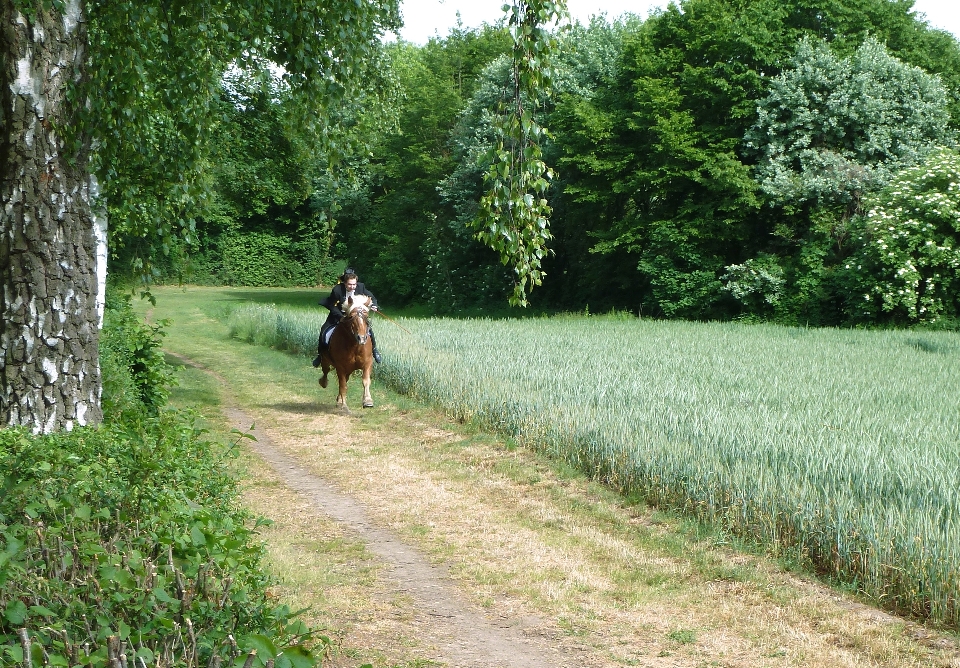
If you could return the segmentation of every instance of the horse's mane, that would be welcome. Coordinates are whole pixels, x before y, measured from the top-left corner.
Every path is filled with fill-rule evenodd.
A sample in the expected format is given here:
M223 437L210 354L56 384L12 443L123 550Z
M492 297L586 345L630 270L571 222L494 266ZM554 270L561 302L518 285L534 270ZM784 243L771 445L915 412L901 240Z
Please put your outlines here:
M363 311L369 310L370 306L372 303L372 298L365 295L355 295L347 302L345 313L350 314L355 310L360 309Z

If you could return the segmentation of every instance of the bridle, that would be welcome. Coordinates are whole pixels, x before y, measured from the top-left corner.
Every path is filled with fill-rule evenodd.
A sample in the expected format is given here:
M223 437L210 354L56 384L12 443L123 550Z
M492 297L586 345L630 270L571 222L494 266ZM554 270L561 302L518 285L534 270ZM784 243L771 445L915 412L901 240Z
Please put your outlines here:
M359 307L349 311L344 317L344 320L348 320L350 329L357 343L361 346L365 344L369 335L369 325L367 319L367 309ZM362 334L360 331L359 323L362 323Z

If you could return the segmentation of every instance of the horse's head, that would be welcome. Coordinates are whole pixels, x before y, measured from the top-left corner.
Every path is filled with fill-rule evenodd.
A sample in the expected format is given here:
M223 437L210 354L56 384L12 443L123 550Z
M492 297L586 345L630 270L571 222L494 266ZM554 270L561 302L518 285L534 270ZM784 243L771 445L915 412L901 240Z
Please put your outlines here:
M372 298L365 295L355 295L347 299L346 308L346 314L356 309L361 309L365 312L368 311L372 303Z
M359 345L365 345L369 335L369 329L367 319L367 314L372 301L371 297L361 295L348 298L346 305L344 320L348 322L352 334Z

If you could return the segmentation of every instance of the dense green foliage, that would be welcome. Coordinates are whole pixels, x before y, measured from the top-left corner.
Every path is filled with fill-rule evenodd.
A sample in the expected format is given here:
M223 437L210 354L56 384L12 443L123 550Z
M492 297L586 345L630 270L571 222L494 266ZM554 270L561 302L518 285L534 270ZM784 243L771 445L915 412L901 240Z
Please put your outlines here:
M493 280L472 274L471 267L494 264L496 257L473 239L453 208L442 200L437 185L454 170L456 153L447 141L466 102L472 98L479 84L478 75L489 62L509 52L509 37L503 28L487 27L476 32L454 31L444 40L432 40L423 48L401 43L390 47L391 61L404 96L399 115L398 132L386 134L376 142L371 158L363 167L361 184L341 202L343 208L338 214L340 235L336 251L350 260L381 299L397 302L424 301L426 286L444 302L466 283L473 299L490 287L501 300L510 281L504 271L495 271ZM479 187L472 202L479 199Z
M336 178L316 167L297 132L283 124L284 93L252 89L227 106L211 212L200 224L205 250L194 254L194 279L253 285L311 284L349 263L387 304L429 303L438 313L503 303L509 298L550 310L624 309L660 317L754 319L827 325L939 323L943 327L960 317L956 300L937 297L935 306L870 307L862 296L888 280L887 260L869 259L869 213L889 184L911 178L909 171L932 155L955 149L960 125L960 42L914 19L909 0L834 0L814 6L804 0L683 0L643 20L628 16L611 23L602 18L539 38L552 53L523 91L518 85L526 31L508 26L454 31L423 46L400 43L385 46L389 76L399 94L381 114L384 123L361 122L370 151L349 154ZM949 181L927 181L930 193L950 200ZM517 164L535 183L511 175Z
M960 314L960 154L956 151L942 150L929 156L923 163L903 171L880 193L869 200L869 213L859 219L853 232L861 243L843 271L851 288L851 310L865 322L889 320L896 322L935 322L944 315L954 319Z
M629 261L636 269L631 282L602 306L625 306L646 313L700 318L772 314L768 300L736 301L720 279L736 264L777 261L784 278L776 315L784 321L841 322L847 318L823 273L841 262L845 249L834 249L845 212L815 207L786 209L760 189L766 175L755 171L747 137L780 74L803 59L804 37L825 38L841 57L855 50L868 33L885 41L896 56L921 47L924 31L907 16L905 3L840 1L817 6L816 12L803 2L690 0L654 16L625 40L621 66L615 77L587 102L575 99L559 104L563 121L554 125L563 156L560 164L571 200L568 214L599 239L591 250L607 255L618 268ZM833 119L822 116L811 121L813 132L823 136ZM896 91L884 89L883 95L895 96ZM955 42L949 54L960 53Z
M378 368L379 377L400 391L438 403L460 419L470 419L565 459L624 491L710 519L726 529L752 538L762 537L774 552L797 555L812 567L854 585L882 605L954 626L960 625L960 472L955 465L960 429L955 388L960 368L960 335L953 332L863 331L719 323L663 322L614 314L605 316L497 320L405 319L403 324L412 334L387 326L377 329L385 363ZM321 319L317 313L259 305L238 307L228 319L234 337L308 354Z
M748 133L748 146L761 154L757 175L762 189L775 204L787 204L797 207L806 203L846 205L850 214L859 213L860 196L886 183L899 166L916 164L931 147L949 141L947 97L939 79L892 57L883 46L870 37L850 58L839 58L825 42L803 38L789 68L771 82L768 94L758 105L758 120Z
M483 176L485 191L480 200L476 218L471 223L479 240L498 253L501 263L510 267L514 275L514 289L509 299L511 305L528 306L527 293L543 281L542 261L548 253L547 244L552 237L548 227L551 210L546 197L555 172L543 161L542 145L549 134L534 114L539 99L552 95L554 78L553 56L558 43L547 27L552 22L563 20L567 15L563 5L552 0L513 0L508 25L512 40L511 59L511 87L495 109L491 124L495 138L482 160L486 167Z
M103 409L107 423L127 423L135 421L138 415L156 416L167 405L168 389L175 381L170 367L165 362L160 348L163 334L162 325L149 325L139 320L131 308L131 297L116 290L110 290L105 307L104 322L100 342L100 359L103 376Z
M277 667L307 668L317 662L309 643L314 636L269 594L270 583L261 564L262 549L256 539L257 523L238 506L235 480L224 463L225 448L208 440L191 416L165 407L171 373L159 350L161 329L138 322L126 298L111 294L102 340L105 423L99 428L36 437L19 428L0 431L0 665L20 664L28 640L34 665L129 665L207 665L214 654L228 663L256 648L259 666L272 659Z
M224 98L223 75L232 69L267 76L272 64L280 67L284 95L283 118L318 152L313 161L325 167L356 151L361 134L349 132L346 119L354 117L356 105L378 106L385 89L379 61L381 33L399 24L398 3L331 0L300 2L168 2L133 0L121 2L86 1L89 50L88 70L70 96L77 102L77 122L71 131L78 141L93 146L92 171L100 178L110 219L111 250L116 268L125 272L145 269L144 260L196 241L196 220L209 202L211 165L217 164L214 147L219 144ZM249 200L295 207L301 203L276 190L252 193ZM250 137L245 128L231 128L229 145ZM275 164L284 167L298 159L295 151L288 157L275 155ZM265 144L260 151L292 148ZM302 185L302 175L292 180L295 188ZM262 156L250 155L252 163Z
M851 281L873 284L883 279L864 263L856 280L847 271L848 258L861 252L859 232L866 201L939 145L953 146L960 117L960 46L951 36L925 27L910 15L908 2L838 0L814 9L802 2L688 0L646 20L576 27L559 39L555 96L540 112L554 137L544 150L544 160L559 170L551 205L552 256L543 258L544 282L532 299L539 306L573 310L625 308L651 315L694 318L774 318L781 321L828 324L913 321L895 310L871 317L848 298ZM449 135L454 163L440 183L441 202L420 198L399 179L392 182L392 200L431 205L420 225L405 224L404 210L378 208L377 217L390 219L392 235L375 248L361 242L372 226L361 198L344 221L341 252L349 253L369 284L390 293L397 282L405 287L391 299L427 301L409 288L412 275L426 285L440 311L504 297L497 257L476 249L466 233L483 193L484 153L497 142L490 116L509 89L509 67L501 60L480 73L477 86ZM422 126L414 114L405 118L402 136L415 136L421 127L435 137L441 128ZM382 262L405 248L418 250L404 257L403 275ZM451 42L435 41L421 51L455 50ZM431 253L439 230L452 246ZM818 87L832 91L823 103L812 104ZM958 315L949 303L937 315L942 319ZM419 179L417 192L431 190Z
M334 278L339 268L329 255L330 219L314 198L315 184L324 169L312 151L309 133L303 127L289 123L295 104L288 91L276 77L237 71L228 75L215 105L222 119L216 141L210 147L210 193L190 239L173 239L167 249L154 247L148 251L159 280L263 286L313 285Z

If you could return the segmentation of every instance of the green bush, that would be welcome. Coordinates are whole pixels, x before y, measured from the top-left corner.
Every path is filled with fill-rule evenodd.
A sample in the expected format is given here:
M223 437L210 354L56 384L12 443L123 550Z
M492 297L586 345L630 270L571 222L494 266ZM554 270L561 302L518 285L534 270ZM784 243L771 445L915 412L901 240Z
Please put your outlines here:
M277 233L228 231L203 237L194 246L174 239L167 254L156 252L151 255L152 281L157 284L229 285L259 287L300 287L333 284L341 273L346 263L328 253L324 242L314 238L296 238ZM121 266L117 271L122 274L126 271Z
M219 247L222 260L221 279L224 284L260 287L278 287L313 286L331 278L331 263L320 243L314 240L295 241L285 236L255 232L222 235L219 240Z
M150 326L138 319L132 309L130 295L114 289L108 291L104 314L104 324L100 341L100 356L104 388L102 402L107 422L133 419L140 413L155 415L167 403L168 389L175 381L171 367L165 362L160 346L164 335L161 325Z
M255 537L261 521L251 517L239 506L236 483L224 460L232 451L205 438L192 415L164 407L171 375L159 349L161 329L137 322L127 297L112 294L106 310L102 344L105 421L100 427L35 437L23 429L0 429L0 666L26 664L56 666L190 666L245 662L255 648L254 667L271 662L277 668L307 668L317 663L315 646L330 642L312 632L270 593L271 582L262 565L263 547Z
M940 79L893 56L882 43L870 37L848 58L839 57L826 41L806 37L800 41L790 67L770 82L768 95L757 103L758 122L746 135L747 148L761 155L756 174L761 188L775 203L797 206L810 201L843 203L855 211L860 196L885 184L899 167L916 164L934 146L947 140L955 134L949 126L949 96Z
M857 220L858 249L844 267L844 276L849 287L848 311L855 320L870 322L886 321L903 324L932 323L945 319L954 320L960 317L960 153L944 148L935 152L920 165L903 170L884 191L868 201L868 214Z

